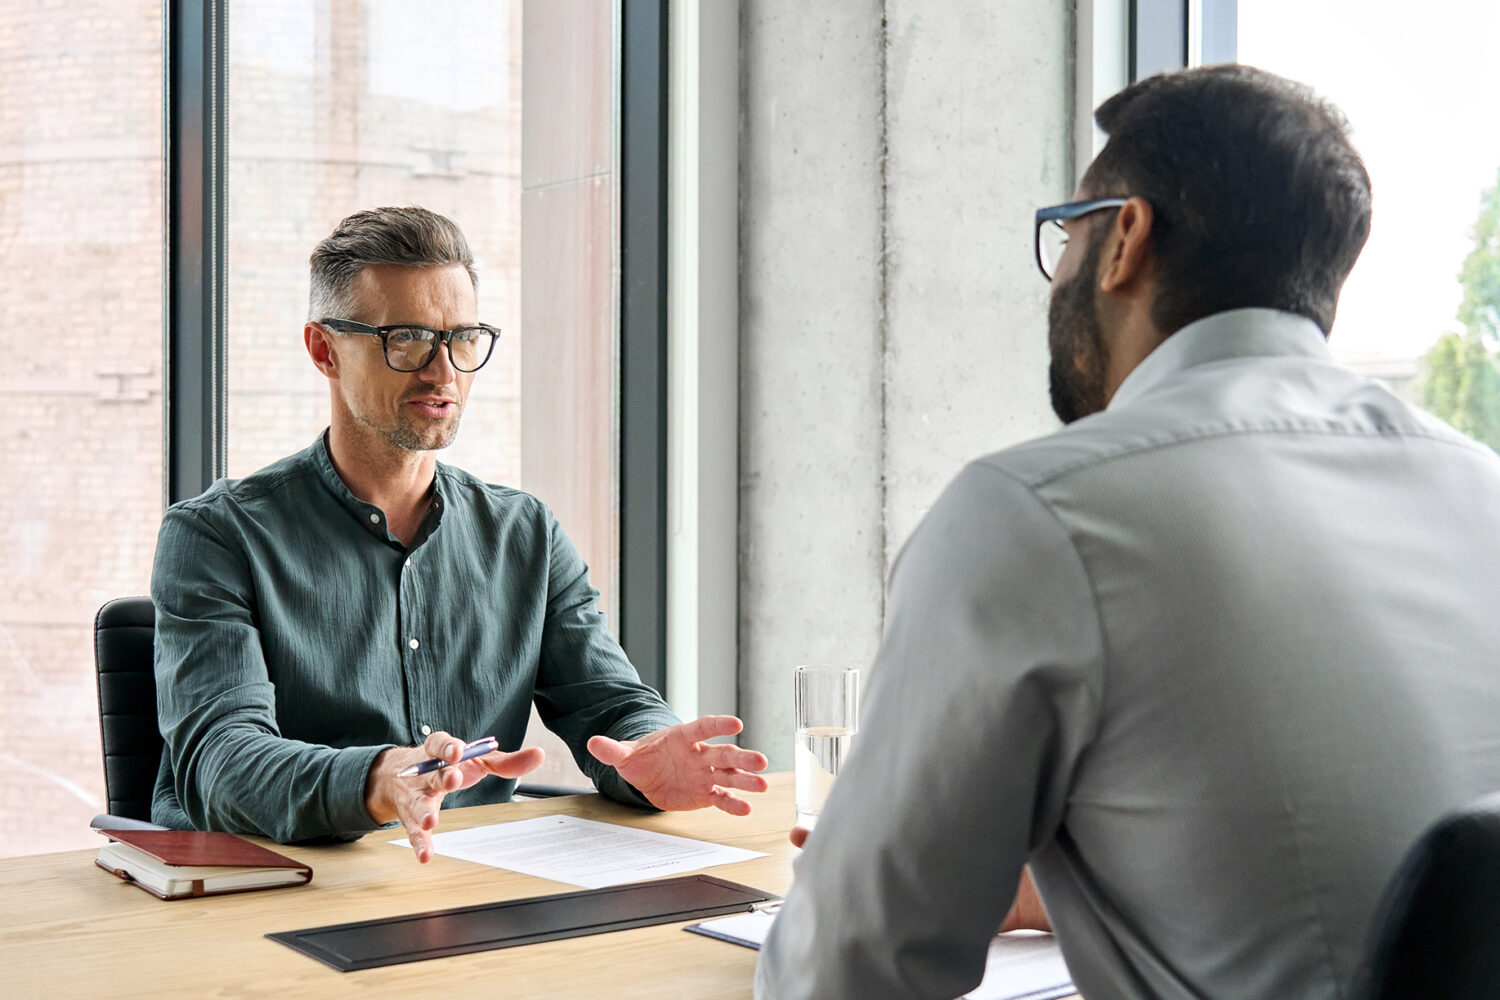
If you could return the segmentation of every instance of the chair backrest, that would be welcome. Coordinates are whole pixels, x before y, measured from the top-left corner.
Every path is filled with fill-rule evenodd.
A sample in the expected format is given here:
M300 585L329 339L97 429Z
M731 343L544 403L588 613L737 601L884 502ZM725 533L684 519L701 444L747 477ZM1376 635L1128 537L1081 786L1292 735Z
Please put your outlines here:
M153 658L154 610L150 597L126 597L109 601L97 613L94 628L96 666L106 793L109 814L149 821L152 797L164 745L158 726Z
M1364 1000L1394 1000L1419 996L1428 1000L1474 1000L1500 998L1500 792L1480 799L1442 818L1412 848L1385 893L1374 927L1375 935L1364 979L1354 994Z

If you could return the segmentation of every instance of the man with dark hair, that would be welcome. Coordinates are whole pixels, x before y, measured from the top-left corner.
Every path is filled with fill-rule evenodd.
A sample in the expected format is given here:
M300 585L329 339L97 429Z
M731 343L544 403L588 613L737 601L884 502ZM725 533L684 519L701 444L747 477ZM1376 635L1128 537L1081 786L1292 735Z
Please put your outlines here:
M472 380L488 359L500 331L477 320L477 277L468 243L452 221L420 208L382 208L349 216L313 251L306 350L330 385L331 425L309 448L239 481L223 481L166 512L152 578L159 719L166 744L152 808L154 821L173 827L260 834L284 842L320 838L351 839L387 823L403 823L419 861L429 860L440 807L507 800L520 776L542 761L539 748L520 749L532 703L604 793L637 805L684 810L712 805L738 815L750 810L735 790L764 791L763 754L703 741L740 731L739 719L717 715L682 724L638 675L604 625L584 563L549 509L535 498L435 462L435 451L453 442ZM463 762L459 737L496 736L499 749ZM429 757L451 765L412 777L402 772Z
M1378 897L1420 831L1450 808L1500 786L1500 572L1500 458L1332 362L1325 343L1340 287L1369 233L1370 185L1338 113L1296 85L1252 68L1225 66L1152 77L1111 98L1095 115L1109 139L1070 203L1037 212L1038 262L1053 286L1049 322L1051 396L1064 430L973 462L946 490L907 544L891 576L886 629L855 749L797 863L797 879L761 954L756 993L762 998L953 998L980 982L989 938L1001 927L1053 924L1077 987L1087 997L1343 997L1358 974Z

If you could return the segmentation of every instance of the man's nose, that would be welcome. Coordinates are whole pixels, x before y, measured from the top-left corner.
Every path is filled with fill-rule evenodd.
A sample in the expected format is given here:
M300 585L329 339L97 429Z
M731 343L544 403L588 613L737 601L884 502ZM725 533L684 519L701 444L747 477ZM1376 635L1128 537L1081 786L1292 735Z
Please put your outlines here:
M429 363L418 372L424 381L436 384L448 384L455 380L457 371L452 364L451 345L444 343L437 346L435 354Z

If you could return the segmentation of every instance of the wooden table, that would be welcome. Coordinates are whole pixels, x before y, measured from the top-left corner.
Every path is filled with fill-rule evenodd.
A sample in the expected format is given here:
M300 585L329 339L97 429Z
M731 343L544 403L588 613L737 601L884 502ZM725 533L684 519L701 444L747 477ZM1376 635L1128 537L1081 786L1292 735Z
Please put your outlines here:
M267 933L575 890L573 886L439 856L423 867L409 852L386 843L396 835L380 832L349 845L279 849L311 865L315 874L310 886L163 902L93 866L96 849L0 860L0 968L4 968L4 994L13 997L361 997L644 998L679 997L744 1000L752 996L756 951L682 931L682 924L661 925L341 974L263 935ZM713 875L780 895L791 886L793 849L786 838L794 817L792 775L770 775L771 790L753 800L752 816L739 819L712 809L686 813L643 814L596 794L445 811L441 831L556 814L568 814L767 852L768 856L705 870Z

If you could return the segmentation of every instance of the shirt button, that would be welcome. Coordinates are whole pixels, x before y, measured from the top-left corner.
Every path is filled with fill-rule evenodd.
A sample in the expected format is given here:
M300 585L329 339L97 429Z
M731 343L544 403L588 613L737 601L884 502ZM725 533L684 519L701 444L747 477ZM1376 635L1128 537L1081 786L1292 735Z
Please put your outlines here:
M378 514L372 512L369 516L371 523L379 523L380 518Z
M425 724L421 726L421 730L422 735L427 736L431 734L432 730L430 726Z
M419 649L419 642L416 638L412 638L409 642L409 647L413 650Z
M410 557L404 563L404 568L410 568L411 564Z

